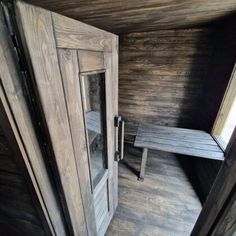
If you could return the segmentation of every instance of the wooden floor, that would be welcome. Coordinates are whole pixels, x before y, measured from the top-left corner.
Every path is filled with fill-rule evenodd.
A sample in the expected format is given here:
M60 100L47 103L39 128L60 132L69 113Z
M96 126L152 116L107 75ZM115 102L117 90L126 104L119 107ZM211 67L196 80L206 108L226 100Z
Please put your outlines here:
M126 148L124 160L119 163L119 206L105 236L124 236L139 235L152 236L156 235L161 236L185 236L189 235L198 216L202 207L201 204L188 180L174 155L169 153L157 151L150 151L148 155L146 174L144 182L139 182L136 175L141 161L141 152L130 148Z

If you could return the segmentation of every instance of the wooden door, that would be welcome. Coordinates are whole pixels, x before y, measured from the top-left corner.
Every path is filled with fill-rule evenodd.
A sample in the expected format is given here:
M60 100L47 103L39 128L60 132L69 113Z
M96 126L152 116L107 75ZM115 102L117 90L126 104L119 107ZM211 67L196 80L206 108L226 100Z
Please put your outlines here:
M17 23L31 70L31 76L33 80L34 90L43 119L42 126L46 127L46 132L49 137L50 143L53 153L52 164L55 169L55 177L62 195L61 199L65 208L65 213L70 230L75 235L103 235L113 215L117 205L117 164L114 160L115 150L115 135L114 118L117 114L118 52L117 54L118 40L117 36L55 13L17 1L16 8Z

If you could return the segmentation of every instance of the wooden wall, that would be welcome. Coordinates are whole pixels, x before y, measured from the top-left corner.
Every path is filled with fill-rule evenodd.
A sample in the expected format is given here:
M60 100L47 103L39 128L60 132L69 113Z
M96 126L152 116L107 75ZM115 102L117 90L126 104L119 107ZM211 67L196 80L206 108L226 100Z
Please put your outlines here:
M212 35L212 40L213 50L212 55L210 59L210 64L207 73L206 77L207 77L204 87L199 107L199 119L198 128L211 132L216 117L228 83L236 60L236 31L235 18L231 18L215 26ZM221 163L217 161L209 160L198 159L194 159L192 164L195 171L196 181L196 185L200 190L199 194L202 201L204 201L209 192L209 191L221 165Z
M27 185L26 180L17 160L18 157L14 151L13 152L12 143L8 139L3 131L5 123L3 123L1 119L0 128L0 203L0 236L26 235L30 235L39 236L49 235L47 230L45 230L38 211L35 206L36 202L37 202L35 198L32 198L30 187ZM0 107L0 112L4 112L3 111ZM7 131L9 134L10 130ZM1 101L0 104L1 107Z
M150 122L154 124L179 127L194 128L196 124L196 120L198 113L198 102L200 99L203 86L209 64L209 59L212 52L212 46L209 41L211 31L208 29L201 28L197 29L164 30L153 32L133 33L120 36L120 53L119 76L119 111L126 120L126 141L132 141L136 131L139 122Z
M132 0L121 1L113 0L97 0L92 2L88 1L69 0L65 1L59 0L24 0L30 3L34 4L79 20L83 22L111 32L120 33L125 33L156 30L164 29L185 28L198 25L219 19L226 15L231 14L236 10L236 0L193 0L189 1L183 0Z
M154 124L181 127L202 129L210 132L216 116L236 58L236 32L233 25L229 22L236 22L231 20L204 28L192 29L164 30L153 32L147 32L126 34L120 36L120 64L119 87L119 111L126 120L126 128L125 138L126 142L133 142L138 122L150 122ZM204 202L207 196L222 162L197 158L187 158L181 158L183 165L193 182L201 201Z

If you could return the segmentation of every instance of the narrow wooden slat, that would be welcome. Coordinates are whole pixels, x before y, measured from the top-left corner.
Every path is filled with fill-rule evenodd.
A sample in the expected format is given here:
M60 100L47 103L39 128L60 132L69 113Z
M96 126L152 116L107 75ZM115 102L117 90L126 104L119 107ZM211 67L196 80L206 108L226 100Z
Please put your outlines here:
M224 160L224 154L223 152L211 136L211 135L204 131L198 130L186 129L180 128L159 126L146 124L140 124L134 145L138 147L142 147L171 152L193 156L202 157L211 159ZM184 139L183 141L182 136ZM206 141L206 143L203 142Z
M172 146L176 146L186 148L192 148L201 150L212 151L221 152L222 154L222 151L216 143L214 144L216 145L210 145L200 144L199 145L198 140L193 140L195 141L189 142L188 140L184 140L184 142L180 137L175 139L170 140L169 137L165 138L159 138L157 133L157 137L150 136L146 135L143 135L137 136L137 139L141 142L143 141L144 143L153 142L159 144L164 144Z
M118 60L118 56L119 40L118 36L114 35L113 34L112 45L112 53L111 57L112 63L111 61L112 69L111 73L112 81L112 87L113 95L112 93L113 101L113 105L112 103L113 111L113 115L116 116L118 115L118 64L119 64ZM112 188L113 194L113 205L114 211L116 210L118 203L118 164L117 162L113 162L113 190ZM115 143L113 143L113 152L115 152L115 146L114 148ZM112 132L113 137L115 136L115 132L113 129L113 134Z
M97 228L98 231L103 221L107 215L108 213L108 197L107 184L108 186L107 179L103 184L103 185L97 196L94 198L95 216Z
M224 154L221 152L208 151L199 149L189 148L180 147L176 146L172 146L164 144L160 144L151 142L145 143L140 143L135 141L135 146L138 147L144 147L156 150L167 151L165 152L170 152L192 156L206 158L218 160L224 161Z
M172 127L153 125L150 124L146 125L142 125L141 123L140 127L141 131L143 129L148 130L146 129L150 130L154 130L153 129L162 131L166 132L170 131L169 132L175 133L176 132L177 134L182 133L188 134L199 135L199 136L209 138L209 134L207 132L200 130L187 129L183 128Z
M101 134L101 129L100 114L99 112L91 111L89 112L87 112L86 115L87 125L88 129L93 131L97 133L97 134Z
M191 137L190 135L184 134L174 134L168 135L160 133L155 133L151 134L147 133L142 133L142 134L143 137L147 137L152 136L153 138L157 137L161 139L170 140L174 140L178 139L182 141L186 141L190 143L194 143L203 144L210 146L215 146L216 144L216 143L213 138L208 140L206 139L201 139L197 137L193 136Z
M202 140L208 142L214 141L214 140L210 134L206 132L202 133L197 132L195 133L194 131L189 133L184 131L184 132L180 130L178 133L178 128L168 129L173 127L165 127L163 126L164 129L157 127L153 126L152 129L147 129L140 127L138 132L145 133L151 135L155 137L155 135L162 135L166 137L180 138L185 138L187 137L192 140L192 139L197 141L198 140Z
M91 191L90 173L89 166L87 150L85 134L85 128L84 124L83 115L80 86L79 81L79 68L77 54L76 50L71 50L59 49L58 52L60 66L67 107L72 138L78 172L78 173L85 215L87 227L90 235L96 235L96 228L94 214L93 199Z
M45 10L28 5L21 2L17 2L17 6L23 30L23 37L27 46L35 77L35 82L39 95L39 100L41 103L50 137L61 182L68 209L73 231L75 235L87 235L86 223L85 222L82 202L80 188L77 171L68 118L61 77L58 61L52 20L50 12Z
M115 137L114 118L113 104L113 100L107 98L112 97L113 92L113 88L112 67L112 54L108 52L104 53L106 71L105 74L105 83L106 103L106 122L107 122L106 126L107 138L111 137ZM113 193L113 179L114 161L115 145L114 138L107 140L107 145L108 165L109 172L108 179L109 179L108 186L109 209L110 213L110 219L115 211L113 203L113 199L115 195Z

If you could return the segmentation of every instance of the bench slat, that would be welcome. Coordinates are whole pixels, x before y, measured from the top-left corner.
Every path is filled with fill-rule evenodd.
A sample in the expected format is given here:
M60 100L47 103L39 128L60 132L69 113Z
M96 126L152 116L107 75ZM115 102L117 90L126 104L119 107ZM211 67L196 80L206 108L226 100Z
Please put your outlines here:
M134 146L170 152L187 155L199 157L219 160L224 161L224 152L220 148L216 142L209 133L199 130L187 129L171 127L158 126L149 124L141 124L138 129L137 135L135 141Z
M181 138L174 140L164 138L145 136L139 136L138 139L140 144L150 142L160 144L166 144L166 145L182 147L198 149L209 151L214 151L222 153L222 151L219 147L218 145L211 145L199 143L195 141L196 142L185 140L184 142Z
M149 133L144 132L140 134L139 135L139 131L137 134L138 139L142 137L147 138L157 138L169 140L174 140L174 141L178 140L182 140L183 141L202 144L216 146L216 143L214 139L213 138L209 139L200 139L197 137L192 137L188 135L184 134L176 135L178 134L165 134L156 132L151 134Z

